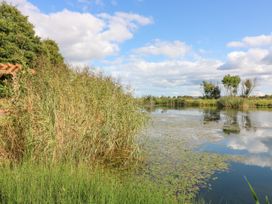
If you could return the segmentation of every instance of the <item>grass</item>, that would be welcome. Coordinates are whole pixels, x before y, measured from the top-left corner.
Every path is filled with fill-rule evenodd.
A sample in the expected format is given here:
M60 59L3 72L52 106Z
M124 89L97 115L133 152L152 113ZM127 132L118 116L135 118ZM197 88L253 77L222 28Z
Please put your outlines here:
M236 109L246 108L246 106L248 106L245 99L240 97L223 97L218 100L218 106L220 107Z
M157 106L180 107L213 107L226 108L237 109L260 108L272 108L272 98L270 97L265 98L257 97L251 97L247 98L239 97L222 97L218 99L206 99L202 98L184 97L155 97L150 96L139 99L138 102L139 103L146 106Z
M24 165L9 167L0 167L0 203L6 204L11 203L38 203L42 204L49 203L60 203L70 204L82 203L105 204L171 204L178 203L174 197L166 195L163 190L145 181L130 178L130 179L123 180L104 170L95 170L84 165L64 165L51 166L33 165L25 163Z
M15 83L15 94L8 100L12 113L7 119L6 125L1 125L0 130L1 141L0 142L1 159L3 158L14 161L33 161L43 163L84 162L90 164L98 163L115 166L124 165L135 162L140 159L139 149L135 141L137 133L145 123L146 119L145 114L141 112L133 97L129 94L125 92L121 86L109 77L105 77L100 74L95 74L87 69L82 71L75 71L65 65L61 65L53 67L41 60L34 76L23 72L19 78L19 83Z

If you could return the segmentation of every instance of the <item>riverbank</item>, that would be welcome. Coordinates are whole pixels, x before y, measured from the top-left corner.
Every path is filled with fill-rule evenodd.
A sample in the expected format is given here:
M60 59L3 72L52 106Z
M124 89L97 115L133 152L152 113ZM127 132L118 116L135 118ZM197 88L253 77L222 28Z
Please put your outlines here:
M25 164L11 168L7 166L0 168L0 186L1 190L0 203L54 203L67 204L82 203L117 204L123 203L126 204L136 203L147 204L172 204L177 203L174 198L164 193L163 189L157 187L146 181L129 178L123 179L106 170L87 167L85 164L76 166L67 164L63 165L46 166L42 165L36 165L25 163Z
M272 108L272 97L250 97L246 98L240 97L222 97L218 99L206 99L202 98L184 97L156 97L148 96L150 97L145 97L138 99L139 103L145 106L155 106L178 107L210 107L227 108L238 109L259 108Z

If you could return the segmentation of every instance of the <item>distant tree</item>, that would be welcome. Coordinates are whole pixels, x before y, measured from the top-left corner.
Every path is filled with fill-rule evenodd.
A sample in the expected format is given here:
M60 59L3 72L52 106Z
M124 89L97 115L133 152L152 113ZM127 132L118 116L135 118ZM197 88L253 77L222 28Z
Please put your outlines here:
M43 51L41 42L39 37L35 36L34 28L32 24L28 22L28 18L22 15L18 9L6 3L0 3L0 63L18 63L24 65L22 66L34 67L35 60L38 56Z
M224 76L223 80L222 81L222 82L224 86L227 91L227 95L228 94L232 96L236 96L238 91L239 83L240 85L241 80L239 76L232 76L228 74L229 75Z
M204 97L207 98L211 99L212 98L216 98L214 99L220 98L221 92L221 91L218 85L213 84L212 82L204 81L203 81L201 85L203 88L204 93Z
M242 96L244 97L248 97L252 92L256 86L256 78L252 79L246 79L242 81Z
M60 52L58 45L55 41L48 39L47 40L43 40L42 43L45 53L45 54L49 60L51 64L55 65L58 64L62 64L64 63L64 59Z

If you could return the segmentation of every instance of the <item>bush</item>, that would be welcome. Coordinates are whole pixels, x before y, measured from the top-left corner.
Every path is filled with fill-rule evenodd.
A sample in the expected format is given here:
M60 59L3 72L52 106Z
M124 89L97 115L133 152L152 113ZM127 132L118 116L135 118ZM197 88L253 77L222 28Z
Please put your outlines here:
M22 15L18 9L6 3L0 3L0 63L11 63L15 64L18 63L24 66L31 67L35 67L35 62L38 56L38 55L42 54L43 50L40 38L36 36L32 24L28 22L28 18Z

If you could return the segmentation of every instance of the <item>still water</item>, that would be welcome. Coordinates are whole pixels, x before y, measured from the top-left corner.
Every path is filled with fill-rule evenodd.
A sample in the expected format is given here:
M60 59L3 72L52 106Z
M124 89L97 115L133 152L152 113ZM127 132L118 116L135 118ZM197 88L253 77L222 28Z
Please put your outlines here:
M201 170L195 163L206 160L202 165L206 164L209 159L205 158L193 157L194 162L186 161L183 157L187 155L179 151L181 148L183 152L187 149L197 153L210 154L211 158L217 155L235 157L239 157L238 161L228 160L229 169L219 170L212 165L216 165L217 159L210 163L205 169L211 169L209 177L204 177L210 185L204 187L197 183L193 183L194 186L198 185L198 196L204 198L207 202L214 203L254 203L251 196L245 177L250 181L259 196L264 198L265 195L272 196L272 111L264 110L254 110L243 112L232 110L226 111L222 111L214 109L181 109L177 110L169 109L156 109L151 112L152 124L147 133L149 136L149 148L155 151L151 156L151 160L156 160L156 157L165 157L161 164L161 171L169 165L171 165L170 160L175 161L175 168L179 162L185 164L199 171ZM159 159L153 163L160 163ZM185 165L181 169L187 167Z

